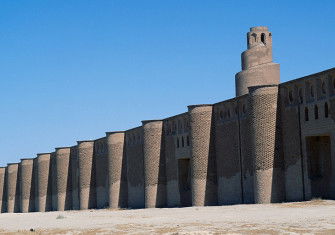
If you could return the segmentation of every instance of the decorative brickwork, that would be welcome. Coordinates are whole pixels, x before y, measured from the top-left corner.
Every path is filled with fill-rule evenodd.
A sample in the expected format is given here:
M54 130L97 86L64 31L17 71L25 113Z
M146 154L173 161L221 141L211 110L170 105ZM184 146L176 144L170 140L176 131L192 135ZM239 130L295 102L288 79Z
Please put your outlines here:
M71 197L68 186L70 178L69 176L70 158L70 148L57 148L55 153L56 167L56 181L57 203L57 211L63 211L67 209L71 209L70 201L69 200Z
M192 205L196 206L213 205L217 204L217 199L216 178L212 176L214 172L208 172L210 167L213 171L212 165L214 160L213 158L214 152L212 134L212 105L201 105L197 106L189 106L190 123L191 131L191 145L192 149L191 168L191 176L192 198Z
M51 210L51 208L50 203L47 203L48 191L48 186L50 170L50 155L51 154L48 153L44 154L38 154L37 157L37 184L36 182L37 191L36 189L37 194L35 197L37 202L35 206L37 212L43 212Z
M143 121L143 141L144 171L145 193L145 208L160 207L165 206L166 200L165 165L165 161L163 153L163 122L161 121Z
M33 159L22 159L20 165L19 164L20 174L20 197L21 203L20 212L25 213L31 211L33 201L31 201L31 189L33 181Z
M8 174L7 181L7 211L8 213L19 212L19 202L18 197L19 199L18 190L19 192L18 181L18 173L19 164L15 163L16 164L8 164L7 169L7 176Z
M94 208L96 203L96 199L94 195L94 187L92 187L94 183L92 179L94 174L92 171L93 167L93 155L94 141L79 141L78 144L78 155L79 177L79 194L80 208L81 210L85 209Z
M160 120L143 121L141 126L124 131L106 133L105 137L88 141L78 141L75 146L57 149L52 153L38 154L35 159L22 159L20 164L14 163L0 169L0 212L22 212L101 208L136 208L222 205L244 203L263 203L304 200L316 197L335 199L335 101L335 68L279 84L280 66L272 61L272 35L265 26L252 27L247 34L247 50L242 53L241 70L235 77L237 97L214 104L189 106L186 112Z
M121 175L126 175L125 154L124 147L125 141L125 136L124 132L113 132L111 133L107 133L107 147L108 165L109 187L109 208L119 208L126 207L127 203L127 187L126 183Z

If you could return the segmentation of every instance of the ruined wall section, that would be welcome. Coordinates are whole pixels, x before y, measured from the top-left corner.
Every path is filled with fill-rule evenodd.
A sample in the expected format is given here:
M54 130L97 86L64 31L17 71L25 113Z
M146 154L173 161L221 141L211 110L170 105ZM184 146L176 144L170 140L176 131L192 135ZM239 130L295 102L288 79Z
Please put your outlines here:
M97 209L98 208L104 208L108 207L108 169L107 148L107 141L106 137L103 137L98 139L94 141L94 157L95 165L94 163L95 168L96 190Z
M145 208L144 193L144 177L143 146L143 127L138 127L133 129L128 130L125 132L126 148L127 168L128 190L128 207L133 208Z

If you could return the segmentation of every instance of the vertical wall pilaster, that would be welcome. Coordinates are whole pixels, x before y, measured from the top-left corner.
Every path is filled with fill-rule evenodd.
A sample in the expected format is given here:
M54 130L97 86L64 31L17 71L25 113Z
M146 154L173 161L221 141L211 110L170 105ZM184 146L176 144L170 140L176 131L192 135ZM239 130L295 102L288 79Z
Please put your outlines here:
M56 164L56 180L57 202L57 211L63 211L70 208L69 203L68 187L69 175L68 177L69 170L70 154L70 150L69 146L64 148L56 148L55 156Z
M249 117L251 152L251 156L253 160L254 170L254 197L255 203L265 203L278 202L280 199L280 195L284 192L280 192L281 188L280 179L284 176L280 176L280 164L281 156L279 146L279 135L277 130L278 120L277 104L278 102L278 85L267 85L263 86L249 87L249 102L250 112Z
M48 188L50 169L50 158L51 154L49 153L40 153L42 154L37 154L37 165L36 170L37 168L36 181L36 192L35 199L36 203L35 207L37 212L43 212L51 210L51 208L50 199L48 204L47 202L48 192Z
M56 156L55 152L53 152L51 153L50 164L50 174L49 178L51 191L51 209L52 211L56 211L57 209L57 189L56 185L57 185L56 162Z
M5 174L6 168L4 167L0 167L0 213L4 212L3 209L4 209L3 206L4 195L5 189L4 191L5 185Z
M71 183L72 189L72 209L74 210L78 210L80 209L79 192L79 170L78 155L78 151L77 146L72 146L70 152L70 159L72 175L72 185Z
M20 166L19 164L20 174L20 199L21 203L20 204L21 212L24 213L31 211L31 203L33 203L31 200L31 194L33 174L33 159L21 159Z
M107 142L107 156L108 160L109 192L109 207L114 208L125 207L127 203L127 196L124 192L126 191L126 182L122 182L122 176L126 170L124 164L125 160L124 147L124 142L125 136L124 132L106 132Z
M92 177L93 161L94 145L94 141L79 141L78 144L78 149L79 183L79 193L80 209L83 210L88 209L94 207L94 202L95 204L96 199L94 196L94 192L92 192Z
M19 200L17 200L18 192L17 193L18 187L17 188L18 176L18 172L19 164L17 163L12 163L7 165L7 176L8 174L7 181L7 212L9 213L13 213L18 211L19 205Z
M143 129L143 142L144 164L144 171L145 193L145 208L163 207L166 203L165 161L164 157L162 135L163 129L163 121L159 120L153 120L151 121L142 121Z
M192 153L191 162L191 177L192 205L194 206L217 205L217 181L215 173L215 158L212 145L212 105L193 105L188 107L190 121L190 125L191 155Z

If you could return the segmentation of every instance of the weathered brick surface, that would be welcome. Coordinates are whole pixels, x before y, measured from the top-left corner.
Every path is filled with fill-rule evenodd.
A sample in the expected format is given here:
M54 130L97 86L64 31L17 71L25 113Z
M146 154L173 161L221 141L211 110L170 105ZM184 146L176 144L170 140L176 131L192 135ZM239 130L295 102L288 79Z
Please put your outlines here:
M107 148L107 140L105 137L97 140L95 140L94 149L95 170L96 186L96 190L97 208L104 208L108 207L108 174L108 169Z
M94 151L94 141L79 141L78 144L78 155L79 177L79 191L80 209L85 209L94 208L96 204L95 186L94 177L93 179L94 173L93 171L94 167L93 153Z
M278 121L277 105L278 101L278 86L275 85L271 86L259 86L250 88L249 102L250 110L250 117L249 121L250 125L250 132L251 136L250 141L251 153L255 172L254 179L254 196L255 203L265 203L276 202L280 196L273 193L280 193L280 189L276 189L280 186L273 183L276 178L275 174L278 168L275 164L281 157L280 149L278 140L280 135L277 129Z
M125 143L125 132L114 132L112 133L107 133L107 152L108 180L109 184L108 191L108 199L110 208L121 208L127 206L127 183L125 178L127 169L126 167Z
M5 174L6 168L4 167L0 167L0 213L4 212L3 209L3 200L5 199L4 195L5 189L4 191L5 185Z
M71 206L71 197L72 197L71 193L69 189L69 185L71 180L71 177L69 177L70 165L70 149L71 148L68 147L64 148L57 148L55 153L56 167L56 178L57 210L61 211L73 208Z
M145 208L157 207L161 207L165 205L166 201L166 191L165 168L164 148L163 145L164 144L163 137L163 121L143 121L143 145L144 167L145 198Z
M20 212L25 213L29 212L31 209L31 203L34 203L31 199L32 195L31 194L33 174L33 164L34 160L32 159L22 159L19 165L20 174L20 201L21 199L20 206Z
M7 212L10 213L19 212L19 188L17 183L18 181L19 166L18 162L13 164L8 164L7 168L7 176L8 174L7 181Z
M43 212L51 210L50 200L47 200L48 194L48 185L50 170L50 160L51 154L47 153L45 154L38 154L37 157L37 179L36 188L37 188L35 197L36 199L36 205L35 207L37 212Z
M215 165L215 160L212 130L212 105L200 105L198 106L189 106L190 124L191 129L190 130L191 136L190 140L192 149L191 168L192 206L217 205L217 183Z
M58 148L54 153L40 154L34 159L22 159L21 163L8 164L6 168L0 168L0 212L19 212L98 208L112 208L127 207L132 208L219 205L242 203L261 203L302 200L317 197L335 199L335 117L335 68L279 84L279 64L272 63L272 35L265 26L251 28L247 35L248 39L248 49L242 53L242 71L235 75L237 97L211 105L193 105L188 107L188 111L162 120L143 121L141 126L121 132L108 132L105 137L90 141L79 141L76 146L68 148Z
M127 168L128 190L128 207L133 208L145 208L144 195L144 179L143 146L143 131L142 127L139 127L126 131L125 136L126 134L126 148Z
M70 150L70 163L71 173L72 191L72 209L74 210L78 210L80 209L79 192L79 169L78 154L78 150L77 146L72 146Z

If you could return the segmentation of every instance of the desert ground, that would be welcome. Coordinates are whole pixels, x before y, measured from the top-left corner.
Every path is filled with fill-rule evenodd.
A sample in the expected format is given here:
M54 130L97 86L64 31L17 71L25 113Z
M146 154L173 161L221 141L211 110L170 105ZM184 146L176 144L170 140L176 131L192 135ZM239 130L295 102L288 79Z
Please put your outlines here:
M116 210L105 209L101 210L74 211L18 214L0 214L0 234L65 234L69 235L74 234L335 234L335 201L325 200L311 200L313 201L303 202L257 205L242 205L201 207L150 209Z

